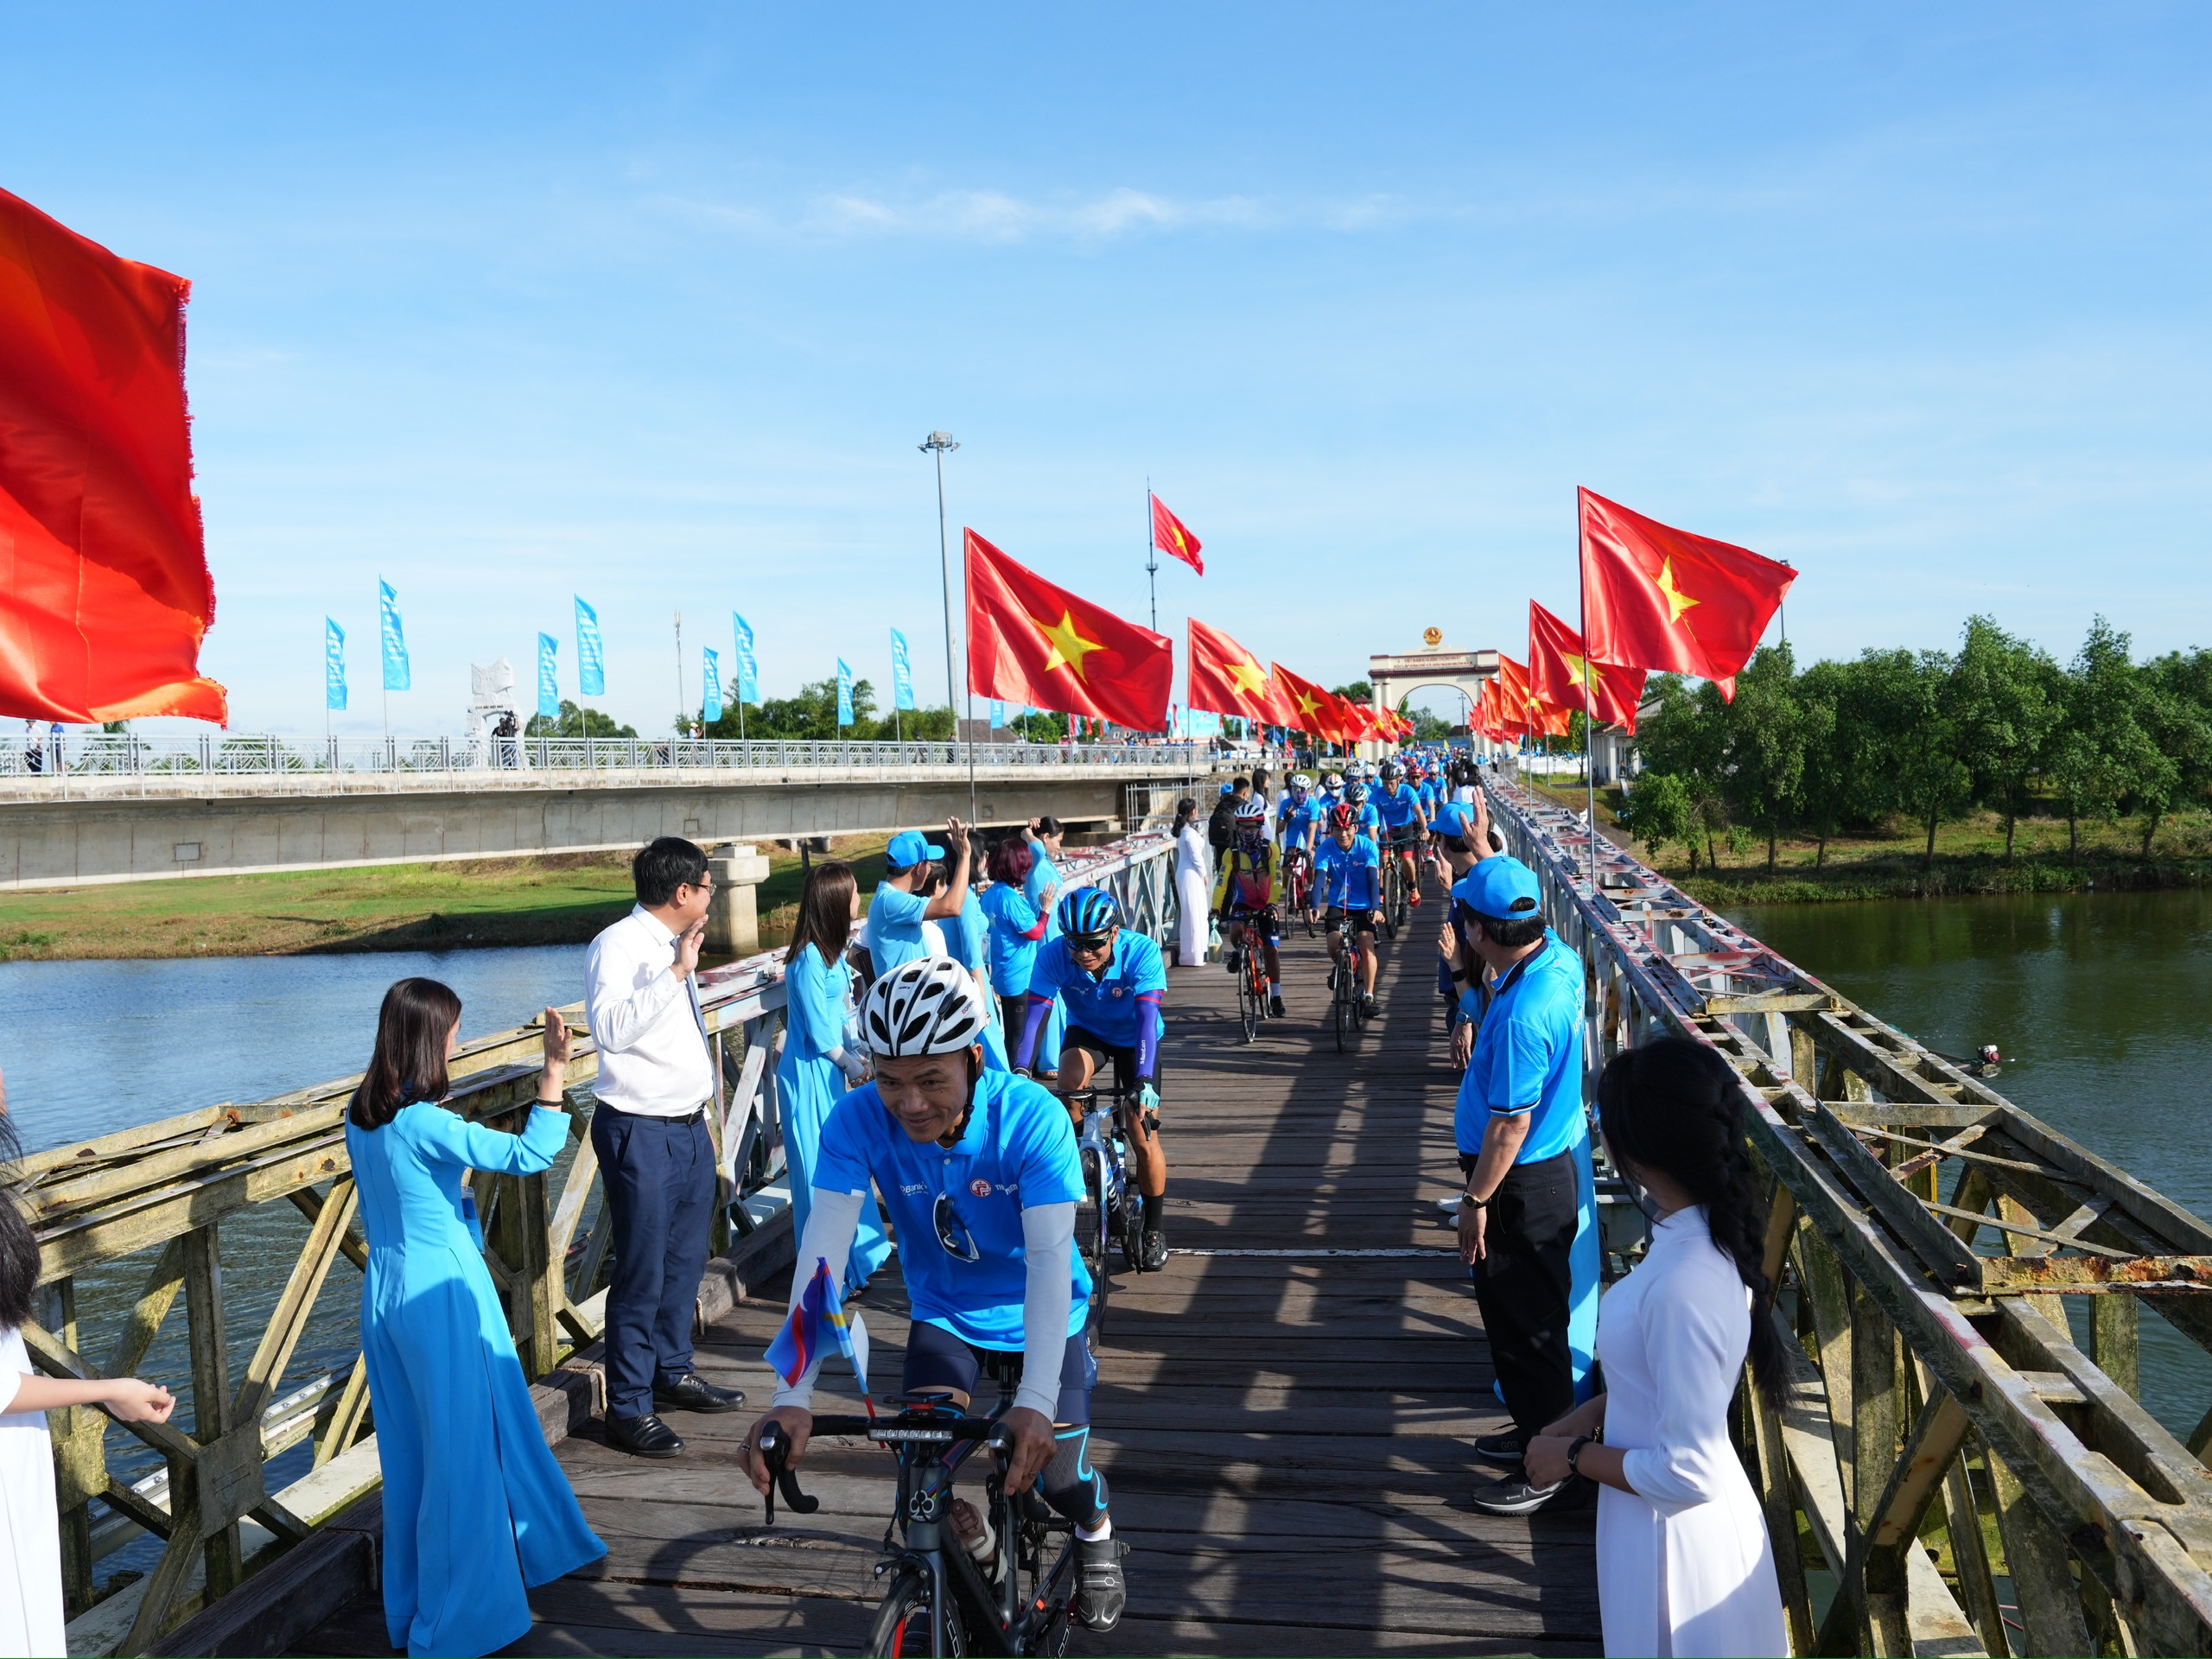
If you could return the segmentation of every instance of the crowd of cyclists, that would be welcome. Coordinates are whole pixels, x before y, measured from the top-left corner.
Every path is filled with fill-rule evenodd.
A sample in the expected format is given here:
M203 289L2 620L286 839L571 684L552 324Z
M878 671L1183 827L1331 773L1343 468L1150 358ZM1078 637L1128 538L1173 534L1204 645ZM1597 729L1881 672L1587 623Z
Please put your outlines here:
M1057 823L1042 819L974 860L967 830L953 819L941 847L912 830L893 838L864 931L849 866L825 861L810 871L787 974L815 1001L796 1062L790 1039L779 1074L784 1096L818 1103L804 1121L785 1114L791 1167L811 1189L795 1206L801 1269L819 1262L850 1299L884 1258L873 1192L891 1218L912 1314L899 1402L953 1420L989 1409L977 1389L1019 1358L1018 1388L1002 1417L1005 1491L1031 1489L1071 1533L1069 1612L1093 1632L1115 1629L1127 1597L1106 1482L1087 1455L1096 1365L1086 1326L1093 1274L1077 1247L1077 1215L1088 1191L1077 1141L1083 1097L1109 1071L1136 1217L1135 1272L1164 1268L1167 1162L1160 1135L1165 961L1158 943L1127 925L1111 893L1090 887L1059 892ZM1277 795L1262 773L1234 780L1211 817L1217 860L1212 906L1232 972L1255 950L1264 962L1270 1014L1281 1018L1283 917L1326 929L1333 993L1349 934L1362 940L1357 997L1375 1011L1376 932L1383 923L1393 864L1408 906L1420 905L1425 869L1465 868L1469 836L1480 820L1471 762L1416 751L1324 772L1294 772ZM805 1455L819 1351L786 1377L747 1441L747 1470L763 1496ZM976 1510L951 1504L955 1529L981 1560ZM839 1024L834 1002L856 969L873 976ZM814 1274L793 1274L794 1319ZM982 893L970 890L973 862L988 871Z

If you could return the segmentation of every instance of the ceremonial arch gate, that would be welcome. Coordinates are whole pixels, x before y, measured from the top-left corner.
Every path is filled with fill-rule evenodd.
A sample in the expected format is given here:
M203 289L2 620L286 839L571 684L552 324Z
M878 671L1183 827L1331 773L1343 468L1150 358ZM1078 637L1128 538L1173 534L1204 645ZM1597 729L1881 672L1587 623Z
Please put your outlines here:
M1440 628L1426 629L1422 648L1405 654L1381 653L1371 655L1369 675L1376 709L1394 709L1400 698L1420 688L1441 685L1458 690L1468 699L1470 710L1479 697L1484 684L1498 673L1498 654L1495 650L1465 651L1445 645Z

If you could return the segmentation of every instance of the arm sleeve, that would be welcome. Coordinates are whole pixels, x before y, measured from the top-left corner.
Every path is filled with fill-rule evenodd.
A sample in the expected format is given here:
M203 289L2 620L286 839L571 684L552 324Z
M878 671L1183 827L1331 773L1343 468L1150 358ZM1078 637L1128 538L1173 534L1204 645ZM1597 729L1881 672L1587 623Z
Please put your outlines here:
M1625 1451L1623 1472L1631 1488L1665 1516L1721 1497L1731 1465L1741 1476L1727 1433L1726 1418L1749 1335L1745 1290L1732 1268L1724 1284L1718 1274L1702 1271L1670 1277L1664 1294L1646 1297L1640 1308L1638 1320L1661 1401L1656 1446Z
M1076 1205L1071 1201L1026 1207L1022 1212L1025 1252L1025 1294L1023 1307L1024 1359L1022 1379L1014 1405L1039 1411L1049 1421L1056 1420L1061 1370L1069 1338L1068 1328L1072 1303L1071 1263Z
M1049 995L1039 996L1033 985L1028 995L1025 1020L1014 1060L1015 1070L1026 1070L1031 1067L1034 1057L1033 1051L1050 1012L1052 1000Z
M430 1105L426 1111L416 1115L410 1124L422 1141L446 1158L468 1168L501 1174L525 1175L539 1173L551 1166L568 1139L569 1119L565 1112L542 1107L534 1108L522 1133L512 1134L471 1123L441 1106Z
M587 963L586 1020L596 1046L602 1051L620 1052L635 1045L672 1003L683 995L683 984L671 971L656 971L645 986L623 985L624 964L595 944Z
M1137 1041L1135 1046L1135 1071L1140 1079L1149 1081L1156 1078L1157 1057L1163 1021L1160 993L1147 991L1140 994L1137 1001Z
M842 1283L866 1195L813 1188L807 1223L797 1250L796 1262L807 1262L818 1258L827 1262L832 1280ZM779 1382L772 1403L810 1408L813 1388L823 1357L818 1353L795 1385ZM813 1274L794 1269L786 1319L795 1311Z
M1551 1046L1543 1030L1531 1022L1516 1018L1510 1020L1496 1046L1489 1092L1493 1116L1528 1114L1539 1103L1549 1075L1552 1058Z
M1025 894L1010 893L1006 902L1006 920L1020 938L1033 941L1041 939L1046 932L1048 918L1043 911L1032 906Z

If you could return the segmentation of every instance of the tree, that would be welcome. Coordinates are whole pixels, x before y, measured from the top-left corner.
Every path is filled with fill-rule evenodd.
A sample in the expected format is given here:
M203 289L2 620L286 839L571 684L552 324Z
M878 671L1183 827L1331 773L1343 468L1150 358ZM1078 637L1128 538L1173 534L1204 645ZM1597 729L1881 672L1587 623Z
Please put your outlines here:
M1973 776L1959 756L1960 736L1951 687L1953 661L1946 652L1897 650L1865 652L1859 662L1866 681L1868 722L1886 758L1897 805L1924 829L1923 880L1931 874L1936 832L1942 823L1957 817L1971 799Z
M1676 776L1688 793L1692 813L1705 838L1708 861L1716 870L1719 866L1714 836L1728 824L1723 785L1727 765L1726 706L1711 682L1700 683L1694 691L1680 676L1653 675L1646 683L1646 702L1657 705L1648 716L1640 717L1638 747L1648 769Z
M1697 862L1697 843L1700 825L1691 791L1681 777L1672 773L1647 772L1637 779L1624 806L1620 822L1644 847L1647 855L1656 861L1669 843L1681 844L1688 854L1694 874Z
M1800 803L1808 734L1805 712L1796 695L1793 656L1786 645L1759 650L1738 678L1736 696L1723 725L1726 744L1718 781L1734 822L1758 830L1766 839L1768 875L1775 874L1778 838L1783 826L1794 819Z
M2145 686L2129 661L2130 637L2113 629L2098 614L2066 675L2064 721L2056 728L2047 769L2068 815L2070 861L2078 862L2078 823L2086 816L2116 820L2127 798L2171 799L2179 788L2174 763L2158 752L2139 719Z
M524 728L524 737L596 738L636 738L639 734L633 727L617 723L611 715L564 699L559 702L557 716L550 718L541 714L531 716Z
M2000 629L1990 616L1970 617L1952 671L1951 697L1962 757L1972 772L1974 798L2001 812L2005 826L2005 862L2012 862L2018 818L2026 802L2031 781L2045 762L2052 732L2063 707L2059 670L2048 655Z

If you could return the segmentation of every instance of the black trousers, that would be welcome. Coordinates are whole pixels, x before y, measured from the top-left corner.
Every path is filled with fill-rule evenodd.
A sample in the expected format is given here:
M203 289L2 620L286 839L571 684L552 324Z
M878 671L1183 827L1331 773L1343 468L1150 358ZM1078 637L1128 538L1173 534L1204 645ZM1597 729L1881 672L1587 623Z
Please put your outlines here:
M653 1386L677 1382L694 1368L692 1327L717 1188L712 1142L701 1115L675 1120L622 1113L602 1104L594 1114L590 1130L601 1166L605 1199L611 1211L614 1264L606 1307L607 1414L632 1418L653 1411Z
M1525 1441L1575 1406L1568 1326L1571 1304L1571 1250L1578 1224L1577 1174L1572 1153L1564 1153L1546 1160L1513 1166L1497 1188L1487 1209L1484 1257L1474 1268L1473 1281L1496 1373L1516 1430ZM1471 1173L1476 1159L1462 1155L1463 1173Z

